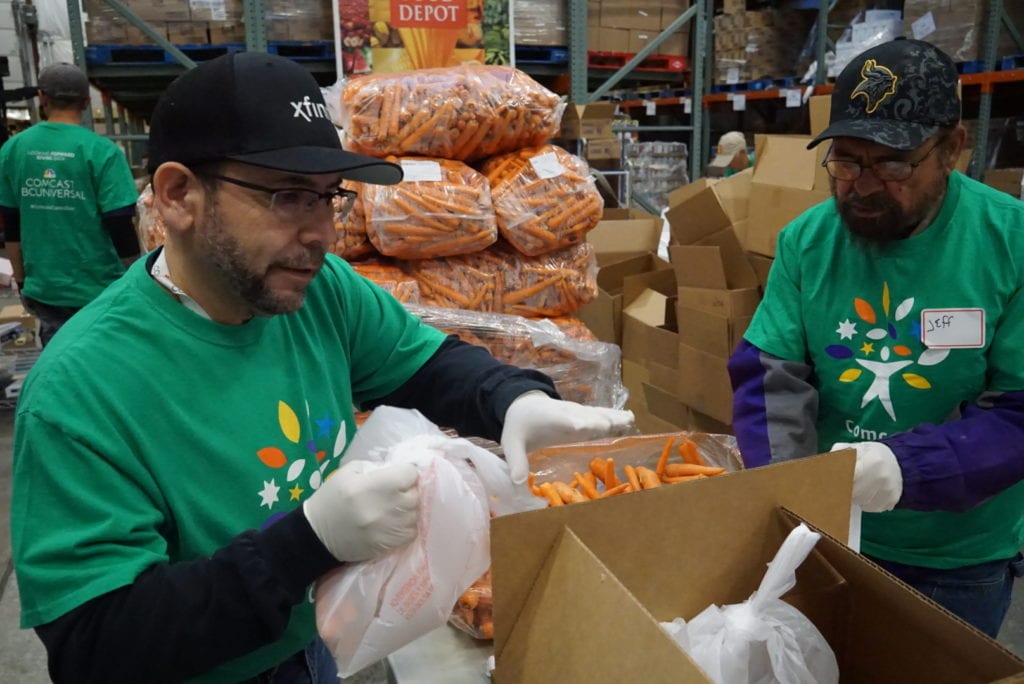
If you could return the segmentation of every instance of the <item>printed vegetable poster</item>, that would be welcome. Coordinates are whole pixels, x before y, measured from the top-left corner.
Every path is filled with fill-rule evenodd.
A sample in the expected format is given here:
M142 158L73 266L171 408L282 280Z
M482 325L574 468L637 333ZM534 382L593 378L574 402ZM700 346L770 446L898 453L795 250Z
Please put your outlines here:
M336 7L338 28L336 49L339 73L354 74L373 72L390 72L448 66L470 63L509 64L513 53L509 16L509 0L338 0Z

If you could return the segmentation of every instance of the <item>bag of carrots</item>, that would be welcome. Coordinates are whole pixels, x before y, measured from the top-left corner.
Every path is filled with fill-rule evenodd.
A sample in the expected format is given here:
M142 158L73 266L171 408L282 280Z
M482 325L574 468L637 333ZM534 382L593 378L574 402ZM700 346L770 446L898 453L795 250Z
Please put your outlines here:
M420 300L420 293L418 283L396 266L384 263L378 260L358 262L350 264L354 270L392 295L399 301L405 304L418 304Z
M166 236L166 228L160 215L154 205L154 198L151 184L147 184L138 198L136 203L137 223L137 233L141 249L143 253L149 252L164 243Z
M487 179L462 162L439 159L403 158L387 157L388 161L401 164L406 177L401 183L394 185L364 185L362 198L366 216L366 232L374 247L383 254L402 259L417 259L449 256L479 251L493 244L499 237Z
M545 145L540 147L527 148L489 159L481 169L490 182L493 201L502 236L520 252L532 257L585 241L585 235L601 221L604 203L585 161L557 146Z
M365 258L375 254L375 250L369 239L367 234L362 194L366 187L371 187L355 181L346 180L341 183L342 188L356 191L359 195L347 215L343 215L338 211L340 200L335 199L335 226L337 233L337 241L332 251L339 256L350 261Z
M530 319L513 315L426 306L407 305L407 309L425 323L446 333L458 335L465 342L486 348L495 358L504 363L541 371L550 377L562 398L588 405L622 409L629 395L621 380L621 351L617 345L571 336L549 319Z
M401 266L420 283L422 303L442 307L515 314L526 317L546 317L572 314L597 296L597 265L592 246L584 243L537 257L527 257L501 241L481 252L442 259L404 261Z
M463 65L451 67L366 75L353 78L344 85L341 97L341 119L346 149L374 156L413 155L472 161L530 146L539 145L558 134L564 104L559 97L519 70L505 66Z

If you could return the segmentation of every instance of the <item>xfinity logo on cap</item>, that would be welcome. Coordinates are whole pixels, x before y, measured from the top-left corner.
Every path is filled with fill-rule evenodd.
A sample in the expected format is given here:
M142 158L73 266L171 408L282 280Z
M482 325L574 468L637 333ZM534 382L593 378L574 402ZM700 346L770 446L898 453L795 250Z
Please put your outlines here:
M329 113L325 104L312 102L307 94L300 102L290 102L294 111L293 118L303 118L306 122L311 122L313 117L326 119L330 119Z

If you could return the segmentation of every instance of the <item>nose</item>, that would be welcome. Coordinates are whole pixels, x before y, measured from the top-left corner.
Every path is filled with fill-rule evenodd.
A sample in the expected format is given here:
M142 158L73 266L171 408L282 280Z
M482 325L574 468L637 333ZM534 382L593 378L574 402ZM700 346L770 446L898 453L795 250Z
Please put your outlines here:
M308 212L300 218L301 223L299 235L300 242L304 245L320 243L326 251L331 251L337 240L337 231L335 226L333 209L328 204L326 208L317 207L317 210Z
M870 167L862 168L860 176L854 182L854 189L859 196L867 196L884 189L885 185L874 173Z

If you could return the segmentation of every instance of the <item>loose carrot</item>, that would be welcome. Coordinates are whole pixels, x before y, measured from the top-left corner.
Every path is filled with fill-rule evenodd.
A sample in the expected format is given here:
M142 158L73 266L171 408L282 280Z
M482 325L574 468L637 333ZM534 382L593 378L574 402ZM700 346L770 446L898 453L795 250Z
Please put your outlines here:
M707 465L700 455L695 443L691 440L687 439L678 446L679 453L685 463L696 465Z
M721 474L725 472L725 468L704 466L686 463L681 464L676 463L666 465L665 474L671 477L687 476L694 475L706 475L711 476Z
M669 437L663 448L656 466L655 473L660 477L665 472L665 468L669 457L674 439Z
M563 505L562 499L551 483L546 482L540 484L539 487L543 495L548 501L550 506L554 507Z
M661 478L664 483L668 484L691 481L701 479L706 479L707 475L699 474L700 475L680 476L681 477L664 476Z
M660 478L656 472L642 466L636 468L636 474L644 490L645 489L652 489L661 486Z
M582 474L583 479L585 480L589 487L593 488L596 492L597 488L597 482L598 478L591 472L588 471Z
M606 478L606 463L599 457L594 456L590 461L588 465L590 471L596 478L601 480L607 488L608 484Z
M536 484L536 475L534 472L530 472L528 476L528 484L531 490L535 496L543 496L543 492L541 490Z
M561 499L563 503L567 504L585 501L590 497L586 497L578 491L565 483L560 481L556 481L552 483L556 492Z
M622 483L605 491L601 496L601 498L605 498L632 491L634 491L632 485L628 483Z
M636 469L631 465L626 464L623 469L627 479L627 481L632 487L634 491L640 491L642 488Z
M574 473L575 476L579 484L580 488L588 499L594 499L599 498L599 494L595 487L588 482L584 476L578 473Z
M615 464L613 458L607 458L605 462L605 476L604 481L606 489L612 489L616 487L621 483L615 472Z

